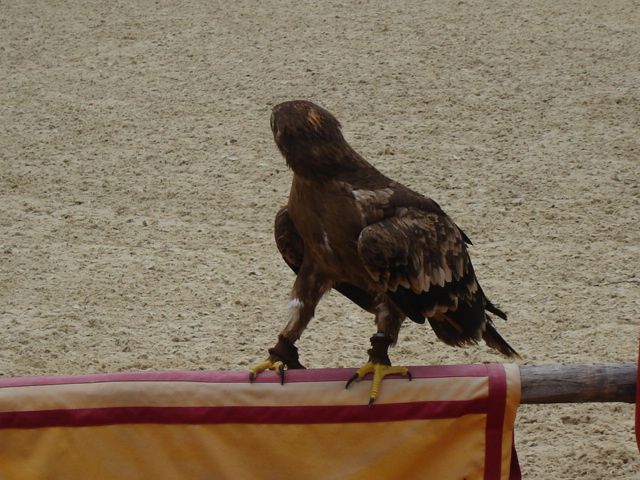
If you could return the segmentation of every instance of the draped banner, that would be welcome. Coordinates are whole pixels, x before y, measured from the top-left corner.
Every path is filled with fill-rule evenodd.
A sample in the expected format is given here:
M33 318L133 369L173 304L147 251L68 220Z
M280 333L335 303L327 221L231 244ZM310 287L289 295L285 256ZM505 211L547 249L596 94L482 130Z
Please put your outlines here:
M57 377L0 378L0 476L3 480L148 479L415 479L491 480L520 478L513 448L513 426L520 395L519 371L516 365L482 365L411 367L413 379L386 377L375 405L368 407L369 379L344 388L354 369L289 370L283 387L272 372L266 372L250 385L247 372L146 372Z

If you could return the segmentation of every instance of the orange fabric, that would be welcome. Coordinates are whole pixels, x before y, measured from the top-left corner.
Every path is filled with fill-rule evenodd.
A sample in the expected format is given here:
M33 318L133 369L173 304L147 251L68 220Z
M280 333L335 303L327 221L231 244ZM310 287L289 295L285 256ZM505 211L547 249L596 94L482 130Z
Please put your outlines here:
M506 386L502 399L495 398L498 383L485 373L485 366L462 366L458 376L454 367L413 367L414 381L391 377L384 380L377 404L367 407L369 381L363 381L345 391L344 382L353 370L302 371L289 373L289 382L282 387L271 378L249 385L243 372L207 373L145 374L39 379L0 380L0 479L174 479L183 478L364 479L374 478L509 479L514 422L520 394L518 367L514 365L497 366ZM498 438L487 433L488 424L499 425ZM505 406L496 413L494 405L503 401ZM488 470L499 473L492 477L486 475Z

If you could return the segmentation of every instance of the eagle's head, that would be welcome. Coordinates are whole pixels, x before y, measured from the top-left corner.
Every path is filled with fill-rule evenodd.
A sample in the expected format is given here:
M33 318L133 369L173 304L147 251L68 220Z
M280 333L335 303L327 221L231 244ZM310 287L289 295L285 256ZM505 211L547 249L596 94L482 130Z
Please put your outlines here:
M325 176L339 168L351 151L349 146L342 135L340 123L330 112L311 102L303 100L295 100L282 103L273 107L271 118L271 127L275 142L288 164L296 173L306 176Z

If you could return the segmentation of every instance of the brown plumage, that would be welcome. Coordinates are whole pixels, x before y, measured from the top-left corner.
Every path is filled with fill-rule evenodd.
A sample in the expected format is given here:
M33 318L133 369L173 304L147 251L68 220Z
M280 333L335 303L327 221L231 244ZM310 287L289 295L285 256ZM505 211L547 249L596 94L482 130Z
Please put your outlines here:
M297 275L290 303L291 315L277 345L271 351L271 360L292 364L297 363L297 351L293 345L309 322L322 295L332 287L375 316L378 329L377 338L386 338L385 348L374 347L369 352L371 362L389 364L386 347L396 342L401 324L406 317L418 323L429 322L438 337L447 344L459 346L484 340L490 346L509 356L518 355L495 330L488 312L506 319L506 315L488 300L478 282L466 247L471 241L442 210L436 202L386 177L351 148L342 135L340 123L331 113L308 101L293 101L274 106L271 123L275 141L294 174L288 204L277 213L275 225L276 244L284 259Z

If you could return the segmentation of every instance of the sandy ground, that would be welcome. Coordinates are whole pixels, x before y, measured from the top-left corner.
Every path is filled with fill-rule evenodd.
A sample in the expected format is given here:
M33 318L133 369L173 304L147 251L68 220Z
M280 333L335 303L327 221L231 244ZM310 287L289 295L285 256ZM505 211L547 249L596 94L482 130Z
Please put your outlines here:
M65 374L150 369L242 369L263 358L284 323L292 275L277 253L272 236L273 215L286 200L291 177L273 143L268 123L271 105L287 99L308 98L336 113L351 144L384 172L437 200L474 240L472 256L486 293L508 311L511 320L497 326L528 363L634 361L640 318L639 236L640 192L640 4L636 1L477 2L473 1L343 2L75 1L0 1L0 375ZM638 479L640 468L632 430L632 405L591 405L521 408L517 426L518 449L526 478L542 479ZM364 361L373 325L369 316L333 293L326 297L300 344L301 361L311 367L357 366ZM485 347L456 350L437 342L429 328L407 323L391 356L396 364L462 363L501 360Z

